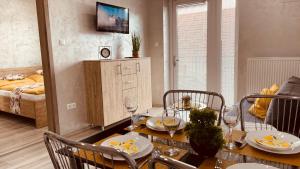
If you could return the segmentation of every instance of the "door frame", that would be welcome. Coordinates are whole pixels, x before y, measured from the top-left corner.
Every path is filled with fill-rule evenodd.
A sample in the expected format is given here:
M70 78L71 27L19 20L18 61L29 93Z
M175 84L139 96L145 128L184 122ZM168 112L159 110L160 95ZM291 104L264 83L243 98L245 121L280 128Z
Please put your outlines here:
M60 133L59 122L57 99L56 90L56 85L54 68L53 55L51 37L50 25L48 0L36 0L36 4L38 24L40 43L42 61L42 65L44 74L44 78L46 98L47 115L48 121L48 130L59 134Z
M221 88L221 25L222 5L222 1L218 0L174 0L169 2L169 10L170 8L169 17L169 25L171 25L169 29L170 33L169 42L170 40L170 70L169 68L170 76L170 85L171 89L175 89L176 87L175 83L176 77L175 69L177 53L178 53L177 49L177 45L176 18L176 5L182 3L189 3L206 2L208 6L207 17L207 73L213 73L213 75L207 76L207 90L210 91L220 92Z

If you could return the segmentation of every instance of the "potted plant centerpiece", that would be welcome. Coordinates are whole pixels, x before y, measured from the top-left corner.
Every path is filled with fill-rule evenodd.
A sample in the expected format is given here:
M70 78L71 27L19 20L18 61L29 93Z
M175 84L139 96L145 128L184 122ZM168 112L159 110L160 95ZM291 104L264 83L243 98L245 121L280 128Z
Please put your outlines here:
M188 122L184 130L185 130L186 134L189 139L191 147L201 156L206 157L213 157L224 144L225 142L223 138L223 134L221 128L215 125L215 120L217 120L217 116L215 113L215 111L209 108L205 108L203 109L192 109L190 113L190 122Z
M139 53L141 41L141 39L139 35L135 33L133 33L132 36L132 47L133 47L132 51L132 55L134 58L138 58L139 57Z

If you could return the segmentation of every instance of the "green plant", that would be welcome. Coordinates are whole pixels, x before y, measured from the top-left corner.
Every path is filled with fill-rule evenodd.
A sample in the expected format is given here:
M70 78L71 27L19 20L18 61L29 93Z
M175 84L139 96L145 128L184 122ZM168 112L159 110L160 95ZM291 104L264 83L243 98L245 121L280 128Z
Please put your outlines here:
M191 145L193 148L198 154L210 156L214 155L220 148L222 148L225 142L223 138L223 134L221 128L215 125L215 121L217 120L217 116L215 113L215 111L209 108L205 108L203 109L192 109L190 113L190 122L188 122L184 130L185 130L187 136L190 140Z
M141 40L141 39L140 35L139 35L135 33L133 33L132 36L132 45L133 47L132 51L134 52L138 52L140 48Z

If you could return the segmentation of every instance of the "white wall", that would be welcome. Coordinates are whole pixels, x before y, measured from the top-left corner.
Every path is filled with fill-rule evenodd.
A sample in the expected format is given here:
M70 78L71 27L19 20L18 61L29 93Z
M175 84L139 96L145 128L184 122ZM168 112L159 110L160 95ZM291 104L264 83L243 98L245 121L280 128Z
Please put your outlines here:
M162 100L164 92L164 41L163 14L163 0L151 0L151 1L148 5L148 35L149 39L148 50L148 55L151 56L152 80L152 88L153 106L161 106L162 104Z
M171 12L169 8L169 0L163 0L163 34L164 54L163 58L164 56L164 92L165 92L171 88L171 80L170 75L171 77L170 67L171 63L170 54L170 30L169 32L170 26L170 19L169 21L170 12Z
M70 132L87 126L87 118L85 94L84 73L82 61L85 60L98 58L97 52L98 46L107 45L113 46L113 58L118 58L131 56L131 37L127 34L120 34L96 32L95 20L96 16L96 0L49 0L51 36L52 40L54 65L56 80L57 97L58 105L60 130L62 134ZM148 34L147 35L148 19L147 14L148 0L102 0L102 2L129 8L130 12L130 32L137 32L142 36L141 56L150 56L147 52ZM66 105L71 102L77 102L77 109L70 111L67 110ZM60 45L58 41L64 41L66 45Z
M35 0L1 0L0 7L0 64L0 68L28 67L33 66L41 66L41 58L40 49L39 38Z
M274 0L238 0L237 4L239 12L239 30L238 53L238 100L246 94L246 64L247 58L256 57L300 57L300 35L299 37L300 29L300 1Z

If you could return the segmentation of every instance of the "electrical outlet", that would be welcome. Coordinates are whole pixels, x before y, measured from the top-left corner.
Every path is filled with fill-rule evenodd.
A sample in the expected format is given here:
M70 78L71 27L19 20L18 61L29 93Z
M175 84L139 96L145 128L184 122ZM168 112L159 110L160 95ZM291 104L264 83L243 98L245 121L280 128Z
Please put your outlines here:
M69 110L76 109L77 105L74 101L73 103L71 103L67 104L67 110Z

